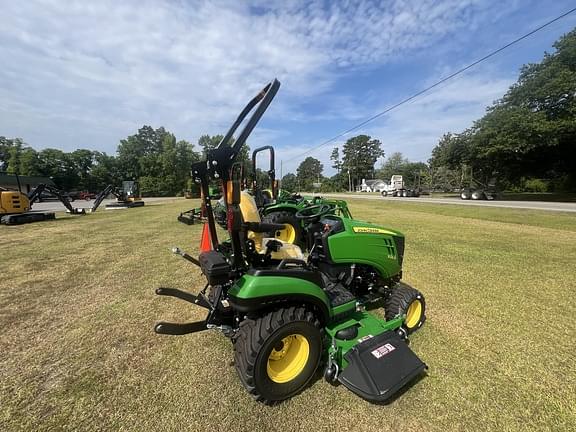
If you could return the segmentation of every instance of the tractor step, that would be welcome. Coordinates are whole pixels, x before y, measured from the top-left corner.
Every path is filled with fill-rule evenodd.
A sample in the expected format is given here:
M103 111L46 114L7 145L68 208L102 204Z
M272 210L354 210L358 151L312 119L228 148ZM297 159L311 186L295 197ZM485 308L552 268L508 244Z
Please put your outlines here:
M388 331L360 343L346 353L345 358L348 364L337 379L351 391L364 398L371 401L381 402L387 400L408 383L423 372L428 367L412 351L401 337L395 331Z
M329 298L330 303L333 308L344 304L356 300L356 297L345 287L339 283L331 283L325 287L325 291Z

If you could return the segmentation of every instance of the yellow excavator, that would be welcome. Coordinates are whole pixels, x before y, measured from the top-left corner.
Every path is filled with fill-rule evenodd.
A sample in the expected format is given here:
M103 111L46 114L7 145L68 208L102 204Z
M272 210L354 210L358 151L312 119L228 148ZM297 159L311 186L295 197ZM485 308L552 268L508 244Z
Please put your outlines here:
M134 181L123 181L121 189L109 184L105 189L98 194L95 199L92 208L88 210L91 213L95 212L105 198L110 195L114 195L116 198L116 202L106 204L106 209L120 209L138 207L144 206L145 202L142 200L139 189L138 183Z
M75 214L85 214L85 209L73 208L66 195L56 188L46 184L40 184L27 195L21 191L20 183L17 176L19 190L16 191L0 188L0 224L11 225L16 225L55 219L55 212L50 212L32 211L32 206L34 202L40 199L42 193L45 192L55 197L61 201L66 208L68 213Z

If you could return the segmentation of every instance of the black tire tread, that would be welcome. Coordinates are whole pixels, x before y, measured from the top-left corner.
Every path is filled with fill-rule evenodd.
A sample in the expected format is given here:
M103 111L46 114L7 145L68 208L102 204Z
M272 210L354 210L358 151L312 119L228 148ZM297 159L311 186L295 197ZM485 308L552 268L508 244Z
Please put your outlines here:
M421 292L405 283L399 282L388 299L385 305L385 318L387 321L395 318L397 315L405 313L413 300L418 299L422 302L423 308L422 319L418 326L410 330L406 329L410 333L411 333L419 329L424 323L426 319L425 312L425 299Z
M255 319L247 318L241 322L238 331L233 339L234 343L234 364L241 381L251 396L258 401L270 405L279 401L273 400L268 400L258 392L255 382L254 372L256 360L262 346L270 335L287 323L300 321L304 321L312 324L316 327L320 329L320 322L312 312L303 307L297 307L294 306L273 311Z

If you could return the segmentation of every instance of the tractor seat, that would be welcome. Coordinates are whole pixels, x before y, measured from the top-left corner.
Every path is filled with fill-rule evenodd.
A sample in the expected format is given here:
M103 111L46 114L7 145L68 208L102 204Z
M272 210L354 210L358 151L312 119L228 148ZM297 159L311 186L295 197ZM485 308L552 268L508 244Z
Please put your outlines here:
M281 230L285 228L283 224L265 223L262 222L254 197L245 191L241 191L240 204L240 209L242 214L243 224L247 232L247 237L253 241L257 252L263 254L266 250L266 244L270 239L264 234ZM296 258L303 259L303 254L300 248L296 245L278 240L284 245L277 251L271 253L271 258L275 259Z

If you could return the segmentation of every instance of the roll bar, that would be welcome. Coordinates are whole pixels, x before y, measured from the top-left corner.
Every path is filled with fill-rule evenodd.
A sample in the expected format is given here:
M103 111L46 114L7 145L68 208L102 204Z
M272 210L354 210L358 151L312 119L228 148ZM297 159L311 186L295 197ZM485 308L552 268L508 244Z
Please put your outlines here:
M268 145L255 149L252 154L252 170L253 180L252 185L253 189L257 202L262 198L258 192L257 176L256 172L257 168L257 157L258 153L268 150L269 152L269 169L267 173L270 180L270 186L272 193L272 198L275 200L277 196L275 172L275 155L274 148Z
M228 172L248 137L255 127L274 98L280 86L280 82L275 79L268 84L246 105L219 144L217 148L208 152L207 157L207 167L209 176L217 179L228 180L229 175ZM240 133L233 146L228 145L233 135L248 115L256 106L255 110Z
M222 181L223 196L227 197L227 182L231 176L231 170L242 147L274 98L280 86L280 82L275 79L269 83L253 98L249 101L220 142L217 148L209 151L205 160L192 165L192 177L195 182L200 184L203 198L203 205L205 209L213 248L217 248L219 243L217 237L216 227L209 192L209 185L210 179L217 179ZM235 132L253 109L255 109L232 147L229 144ZM233 247L240 254L236 258L237 266L241 258L241 249L236 235L231 235Z

